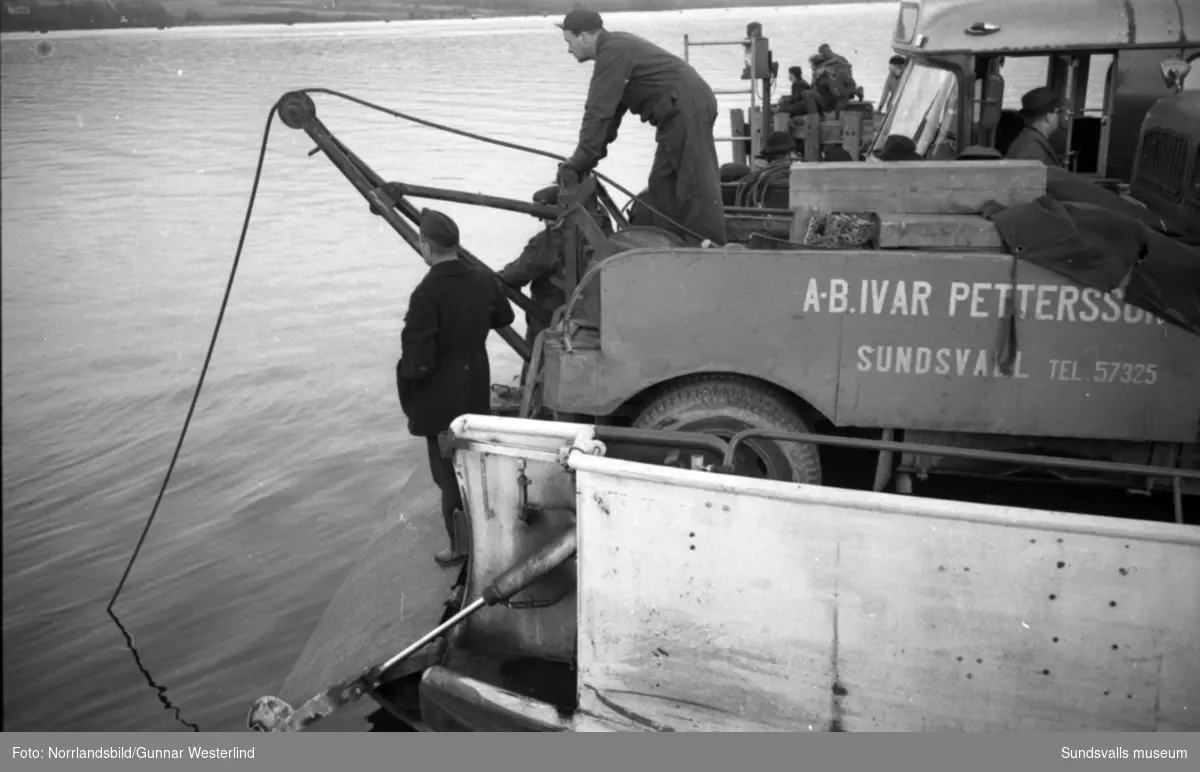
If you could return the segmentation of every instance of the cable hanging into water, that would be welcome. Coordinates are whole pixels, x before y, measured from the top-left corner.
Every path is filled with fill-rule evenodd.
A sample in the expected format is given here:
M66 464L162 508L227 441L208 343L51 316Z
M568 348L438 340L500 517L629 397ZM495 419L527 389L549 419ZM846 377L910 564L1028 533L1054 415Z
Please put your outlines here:
M157 684L142 663L133 638L112 609L124 587L159 509L178 459L210 365L233 286L248 230L264 165L272 123L277 113L277 105L272 107L267 119L245 218L229 277L204 362L183 426L153 507L120 580L107 605L106 611L120 629L135 660L137 666L151 687L156 690L165 709L174 709L176 720L198 733L200 727L183 719L178 708L172 704L166 696L166 688Z

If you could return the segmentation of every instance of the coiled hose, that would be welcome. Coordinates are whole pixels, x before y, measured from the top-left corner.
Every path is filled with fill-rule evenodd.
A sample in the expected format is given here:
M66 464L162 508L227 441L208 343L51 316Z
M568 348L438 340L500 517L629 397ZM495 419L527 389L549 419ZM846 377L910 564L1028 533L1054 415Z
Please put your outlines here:
M765 202L771 186L780 181L788 182L792 161L788 157L771 163L766 167L752 171L740 180L735 192L735 206L760 208L765 206Z

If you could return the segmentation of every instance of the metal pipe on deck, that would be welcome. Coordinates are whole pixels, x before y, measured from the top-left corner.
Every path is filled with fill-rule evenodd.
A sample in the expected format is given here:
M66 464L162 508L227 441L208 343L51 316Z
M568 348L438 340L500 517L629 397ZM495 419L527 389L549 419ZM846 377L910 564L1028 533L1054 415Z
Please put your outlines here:
M466 204L510 211L526 214L546 220L555 220L565 212L565 208L540 204L479 193L474 193L403 183L390 183L403 191L403 195L412 197Z
M781 442L807 443L854 449L887 450L926 456L964 458L994 462L1067 469L1077 471L1096 472L1200 481L1200 471L1175 468L1116 462L1095 461L1035 454L1025 454L964 447L946 446L802 433L778 432L751 428L737 433L728 442L724 464L731 467L737 447L748 439L759 439Z
M976 448L933 445L885 440L764 430L751 428L737 433L729 440L722 463L723 471L731 472L738 446L750 439L803 443L864 450L891 451L931 457L963 458L996 463L1007 463L1021 466L1046 467L1077 471L1167 479L1172 481L1173 506L1176 522L1183 523L1182 496L1180 490L1182 480L1200 481L1200 470L1092 460L998 451Z
M685 45L690 47L707 46L734 45L745 45L749 42L750 38L744 38L739 40L727 41L711 41L691 42L687 41L689 36L685 35Z
M728 213L757 215L761 215L765 217L792 217L795 213L789 209L783 209L735 206L725 206L724 210Z

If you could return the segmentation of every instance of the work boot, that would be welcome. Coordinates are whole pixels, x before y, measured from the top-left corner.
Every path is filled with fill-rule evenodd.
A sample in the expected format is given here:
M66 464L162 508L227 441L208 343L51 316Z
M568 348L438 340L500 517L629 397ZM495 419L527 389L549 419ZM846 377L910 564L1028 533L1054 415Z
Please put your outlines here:
M435 554L434 559L440 565L447 567L464 563L469 556L463 546L461 535L463 531L462 520L464 516L462 511L456 509L447 523L447 528L450 539L450 547Z

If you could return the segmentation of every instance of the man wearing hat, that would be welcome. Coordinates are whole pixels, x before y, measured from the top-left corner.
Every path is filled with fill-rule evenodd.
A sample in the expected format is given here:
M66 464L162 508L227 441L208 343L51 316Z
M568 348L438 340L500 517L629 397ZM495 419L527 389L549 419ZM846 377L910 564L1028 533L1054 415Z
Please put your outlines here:
M1040 161L1047 166L1062 167L1062 160L1052 145L1050 138L1061 126L1065 115L1063 102L1057 97L1051 88L1043 86L1031 90L1022 97L1022 108L1019 113L1025 122L1025 126L1009 147L1005 157L1009 159L1023 159Z
M501 280L517 290L529 285L531 299L551 313L566 302L563 280L564 266L564 245L561 231L553 228L550 222L530 239L519 257L504 267L499 273ZM535 192L533 202L551 206L557 205L559 189L556 184ZM537 334L545 328L535 318L526 314L526 341L532 346ZM607 236L612 234L612 223L597 203L592 216ZM521 379L524 383L528 367L528 362L523 366Z
M589 172L605 157L626 112L631 112L656 128L657 149L648 181L649 204L702 238L723 245L727 238L713 128L717 118L717 100L711 88L687 62L662 48L633 34L607 31L598 12L576 8L559 24L570 53L580 62L595 61L577 148L559 171L563 181ZM698 239L672 226L690 244Z
M787 131L774 131L769 135L763 148L753 161L752 168L757 170L766 168L779 161L787 159L793 159L797 150L794 140Z
M925 158L918 152L915 142L909 137L902 135L889 135L886 140L882 149L876 152L876 156L883 161L921 161Z
M411 435L425 438L433 477L442 493L442 512L451 546L434 557L443 566L466 561L466 547L455 512L463 507L452 461L441 454L437 435L447 430L453 420L464 413L489 414L491 379L486 343L489 331L509 326L516 317L500 284L493 276L458 259L459 230L453 220L444 214L427 208L422 212L420 228L420 252L430 269L411 294L402 332L402 355L397 364L397 389Z

